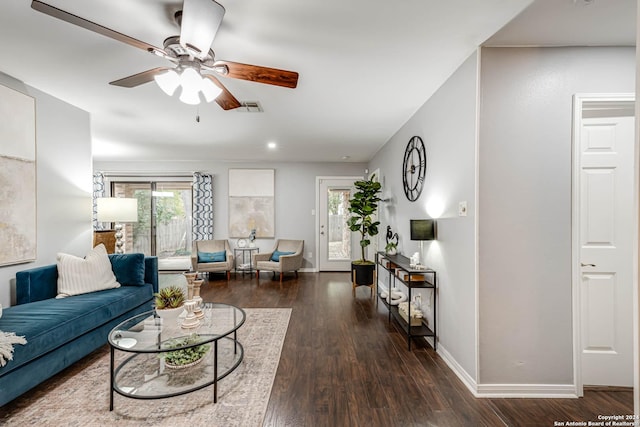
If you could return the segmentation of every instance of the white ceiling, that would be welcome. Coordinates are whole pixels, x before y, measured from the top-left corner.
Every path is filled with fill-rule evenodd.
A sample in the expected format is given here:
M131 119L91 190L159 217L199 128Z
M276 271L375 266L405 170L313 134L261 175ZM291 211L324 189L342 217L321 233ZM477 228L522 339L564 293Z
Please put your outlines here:
M239 101L260 101L264 113L224 111L215 103L192 107L166 95L152 82L132 89L110 86L108 82L159 66L167 66L169 62L127 45L32 10L29 0L7 0L0 2L0 71L91 113L94 158L98 160L356 161L368 161L477 47L490 37L489 45L635 45L635 0L583 0L538 0L497 34L493 35L529 4L531 0L347 0L218 0L227 10L213 45L216 58L296 71L301 75L296 90L228 78L219 79ZM165 0L49 0L49 4L161 48L165 37L180 34L171 17L182 3ZM270 140L279 144L274 151L265 146Z

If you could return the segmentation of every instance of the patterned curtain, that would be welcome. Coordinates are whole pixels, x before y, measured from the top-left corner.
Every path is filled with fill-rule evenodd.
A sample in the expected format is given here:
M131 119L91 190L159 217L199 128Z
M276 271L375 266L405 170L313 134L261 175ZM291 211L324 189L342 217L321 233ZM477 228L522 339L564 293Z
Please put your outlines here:
M209 240L213 239L213 202L212 175L195 172L193 176L193 232L192 230L193 241L200 240Z
M101 172L95 172L93 175L93 199L92 218L94 230L103 230L104 228L103 223L98 223L97 218L97 198L105 197L105 191L104 174Z

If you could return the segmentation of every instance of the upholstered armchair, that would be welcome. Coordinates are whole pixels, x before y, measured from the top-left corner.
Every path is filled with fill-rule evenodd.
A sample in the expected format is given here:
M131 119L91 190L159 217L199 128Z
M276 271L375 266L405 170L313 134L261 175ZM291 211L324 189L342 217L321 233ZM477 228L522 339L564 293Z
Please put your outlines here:
M256 279L259 279L259 274L261 270L272 271L274 276L277 271L280 276L280 284L282 284L283 276L284 272L294 271L297 279L298 275L298 270L302 267L303 261L304 240L296 240L278 239L270 252L263 252L255 254L253 259L256 272Z
M233 255L227 240L203 240L201 241L194 241L191 258L191 262L193 271L204 272L226 272L227 280L230 280L230 273L234 266Z

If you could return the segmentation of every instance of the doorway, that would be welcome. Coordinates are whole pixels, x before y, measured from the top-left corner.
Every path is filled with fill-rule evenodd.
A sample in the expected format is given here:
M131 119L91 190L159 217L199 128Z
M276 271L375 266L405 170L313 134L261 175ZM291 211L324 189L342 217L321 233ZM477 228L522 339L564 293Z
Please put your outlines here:
M317 208L318 214L317 231L316 235L319 271L350 271L353 249L352 245L351 232L346 224L348 213L349 202L354 189L353 183L362 177L317 177Z
M635 137L634 94L613 95L576 95L574 99L572 232L573 294L574 372L577 396L583 396L583 386L608 386L633 387L633 354L634 350L633 313L637 308L633 304L634 270L633 249L639 244L634 234L636 218L634 192L637 188L634 181Z

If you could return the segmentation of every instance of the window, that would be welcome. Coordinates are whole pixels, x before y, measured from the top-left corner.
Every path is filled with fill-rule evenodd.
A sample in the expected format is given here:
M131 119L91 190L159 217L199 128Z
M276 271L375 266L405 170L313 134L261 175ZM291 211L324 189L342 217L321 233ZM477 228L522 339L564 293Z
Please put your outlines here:
M160 270L188 270L190 266L190 260L192 245L192 185L191 180L158 181L124 180L128 178L111 178L111 193L113 197L129 197L138 199L138 222L125 225L124 230L125 252L140 252L145 254L158 256Z

